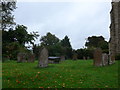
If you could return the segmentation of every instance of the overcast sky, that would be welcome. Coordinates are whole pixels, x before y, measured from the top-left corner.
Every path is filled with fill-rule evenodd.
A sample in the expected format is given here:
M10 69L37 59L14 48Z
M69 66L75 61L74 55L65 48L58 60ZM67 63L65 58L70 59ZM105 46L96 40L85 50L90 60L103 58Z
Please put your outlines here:
M15 20L17 24L24 25L28 27L28 32L37 31L39 32L40 36L39 38L35 43L37 44L41 42L39 41L40 37L46 35L47 32L51 32L51 33L56 35L58 38L63 39L66 34L70 39L71 44L74 49L76 49L83 48L83 47L85 44L85 39L90 36L98 36L102 35L108 42L109 38L109 34L110 18L111 2L17 2L17 8L14 13L15 15Z

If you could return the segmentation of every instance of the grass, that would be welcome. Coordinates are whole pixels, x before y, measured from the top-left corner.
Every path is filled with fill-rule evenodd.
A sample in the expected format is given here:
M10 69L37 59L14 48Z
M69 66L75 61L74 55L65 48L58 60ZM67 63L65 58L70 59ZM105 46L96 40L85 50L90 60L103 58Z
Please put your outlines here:
M62 62L59 64L48 64L50 65L46 68L38 68L36 67L38 63L37 61L34 63L17 63L14 61L8 61L4 63L2 63L2 88L117 88L118 86L118 62L117 60L115 64L109 66L99 67L94 67L93 65L93 61L91 60L84 61L82 60L73 61L71 60L67 60L63 62Z

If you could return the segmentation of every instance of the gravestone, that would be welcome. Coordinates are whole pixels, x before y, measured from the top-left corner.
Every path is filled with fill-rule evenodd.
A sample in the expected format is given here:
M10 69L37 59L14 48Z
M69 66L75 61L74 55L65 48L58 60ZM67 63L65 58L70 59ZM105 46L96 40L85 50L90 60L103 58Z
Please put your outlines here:
M110 58L109 63L110 64L116 63L115 62L115 58L114 54L111 54L109 60Z
M43 48L40 53L38 64L38 67L47 67L48 65L48 50L45 48Z
M18 53L17 58L17 62L26 62L26 53Z
M31 53L29 54L28 55L28 62L34 62L35 58L35 55Z
M87 57L83 56L83 60L86 60L86 58Z
M73 60L77 60L77 53L74 53L73 56Z
M108 64L108 54L104 53L102 54L102 58L103 66L109 65Z
M102 66L102 50L98 48L98 50L97 48L94 52L94 64L93 62L94 66Z
M64 61L65 60L65 56L61 56L61 61Z
M87 59L88 60L91 58L88 56Z

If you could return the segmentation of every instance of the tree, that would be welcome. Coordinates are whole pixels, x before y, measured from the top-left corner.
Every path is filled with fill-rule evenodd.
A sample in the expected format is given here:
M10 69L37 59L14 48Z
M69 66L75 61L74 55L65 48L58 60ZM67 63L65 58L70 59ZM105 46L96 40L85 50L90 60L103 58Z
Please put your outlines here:
M105 37L100 36L96 37L98 36L91 36L93 37L88 37L88 39L86 40L88 40L85 44L85 46L89 47L87 48L92 47L96 47L94 48L100 47L99 44L99 42L104 41L105 41L104 38Z
M88 57L92 59L93 57L93 50L92 49L84 48L80 48L82 49L78 49L76 50L78 57L78 59L83 59L83 57Z
M107 41L100 41L99 44L100 47L103 51L103 53L109 53L109 45Z
M63 40L61 40L61 44L63 47L67 47L71 48L71 46L68 36L65 36Z
M106 41L105 40L103 36L91 36L93 37L88 37L88 40L85 44L86 47L87 45L87 49L93 52L94 49L97 48L101 48L104 54L105 53L109 53L109 51L108 42Z
M105 40L103 36L91 36L93 37L88 37L88 40L85 44L86 47L87 45L87 48L102 48L105 49L103 48L108 48L108 42L106 41ZM106 47L104 47L104 46L105 46Z
M54 35L49 32L45 35L47 36L42 36L40 40L41 42L41 46L44 46L48 49L50 57L51 56L60 56L62 53L61 49L62 51L61 46L61 44L59 38L58 38Z
M61 40L61 44L63 48L64 52L64 56L65 55L67 59L72 58L72 47L69 40L68 36L65 36L63 40Z
M17 25L15 29L16 30L11 29L11 28L7 31L3 31L2 40L3 38L3 45L2 49L3 57L7 57L8 58L9 56L9 59L15 59L15 58L17 55L18 51L21 52L27 52L28 51L26 46L25 48L25 43L30 43L34 45L35 37L36 39L39 35L38 36L37 32L34 32L29 34L27 31L27 27L23 25Z
M39 32L34 32L29 34L27 31L27 27L23 25L17 25L14 31L15 36L15 40L21 44L21 45L25 45L25 43L32 43L30 44L34 45L35 38L36 40L39 35L37 33Z
M40 40L41 41L41 45L44 46L50 46L54 45L59 42L59 39L54 35L49 32L45 35L47 36L42 36Z
M10 27L15 24L14 19L14 15L12 15L12 13L14 10L15 8L16 10L16 2L12 1L13 2L9 2L6 0L7 1L3 1L1 2L2 8L1 14L2 18L2 30L4 30Z
M35 58L38 59L39 57L40 51L42 50L42 46L41 46L38 44L34 44L33 49L32 47L33 51L34 55L35 53Z

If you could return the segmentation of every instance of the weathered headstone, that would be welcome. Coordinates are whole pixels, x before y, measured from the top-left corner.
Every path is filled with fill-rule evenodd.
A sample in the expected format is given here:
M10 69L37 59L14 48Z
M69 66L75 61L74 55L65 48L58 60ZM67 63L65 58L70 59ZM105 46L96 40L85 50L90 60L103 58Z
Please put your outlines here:
M50 64L53 64L55 62L51 60L48 60L49 65Z
M17 58L17 62L26 62L26 53L18 53Z
M87 59L88 60L91 58L88 56Z
M109 64L111 64L115 63L115 58L114 54L111 54L109 60Z
M83 56L83 60L86 60L86 58L87 57Z
M77 53L74 53L73 56L73 60L77 60Z
M102 56L102 60L103 66L109 65L108 64L108 55L105 53L103 53Z
M97 48L94 52L94 66L102 66L102 50L98 48L98 50Z
M61 61L64 61L65 60L65 56L61 56Z
M35 55L31 53L29 54L28 55L28 62L34 62L35 58Z
M43 48L40 53L38 64L38 67L47 67L48 65L48 50L45 48Z

